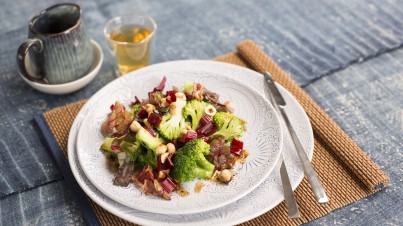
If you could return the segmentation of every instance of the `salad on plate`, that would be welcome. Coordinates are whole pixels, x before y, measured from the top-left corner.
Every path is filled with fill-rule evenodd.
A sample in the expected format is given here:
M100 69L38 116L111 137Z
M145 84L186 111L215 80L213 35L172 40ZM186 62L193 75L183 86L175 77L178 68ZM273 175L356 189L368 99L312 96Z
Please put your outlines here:
M115 173L114 185L121 186L127 186L131 183L135 183L143 193L162 197L167 200L171 200L171 193L176 190L180 195L187 194L181 187L181 183L197 180L211 180L224 185L229 183L235 173L231 171L238 162L244 162L248 154L243 148L243 142L239 139L246 130L246 122L234 114L235 105L230 101L220 102L219 95L205 88L202 84L193 82L185 82L181 89L174 86L164 93L166 78L164 77L158 86L148 93L148 99L139 100L136 95L129 110L119 100L110 106L111 112L101 126L101 132L106 137L100 148L106 156L108 168ZM203 183L198 182L196 186L201 190Z

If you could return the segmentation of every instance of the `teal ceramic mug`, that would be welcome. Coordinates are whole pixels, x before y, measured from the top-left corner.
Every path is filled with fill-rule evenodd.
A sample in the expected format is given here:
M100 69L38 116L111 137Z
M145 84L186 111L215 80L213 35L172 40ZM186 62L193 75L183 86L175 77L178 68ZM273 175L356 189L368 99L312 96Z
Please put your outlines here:
M84 76L90 70L94 59L91 42L83 27L82 14L80 6L76 4L68 3L54 5L44 10L35 16L30 20L29 27L28 39L19 47L17 55L17 63L20 74L30 80L41 83L50 84L58 84L67 83L78 79ZM25 62L27 57L29 57L29 64Z

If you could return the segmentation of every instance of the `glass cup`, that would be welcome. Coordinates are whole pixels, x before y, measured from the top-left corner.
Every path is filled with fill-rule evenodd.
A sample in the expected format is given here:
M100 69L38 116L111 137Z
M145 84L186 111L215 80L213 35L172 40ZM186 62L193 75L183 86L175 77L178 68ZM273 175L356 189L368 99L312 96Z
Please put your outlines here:
M140 15L127 15L115 17L107 22L104 29L104 34L112 53L115 57L119 76L126 74L132 71L149 65L150 61L150 55L151 49L154 44L155 37L157 29L157 25L151 17L144 15Z

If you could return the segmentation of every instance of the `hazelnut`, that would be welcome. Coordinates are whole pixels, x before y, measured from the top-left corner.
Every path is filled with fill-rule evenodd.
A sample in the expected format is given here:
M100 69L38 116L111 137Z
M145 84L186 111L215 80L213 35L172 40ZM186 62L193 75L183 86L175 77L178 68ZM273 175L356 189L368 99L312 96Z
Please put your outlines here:
M149 116L155 109L156 111L156 107L152 104L148 104L150 103L146 104L145 109Z
M181 135L186 135L188 131L186 128L183 128L180 132Z
M171 114L175 114L176 110L176 102L172 102L170 105L170 106L169 110Z
M203 90L197 90L199 91L195 91L193 95L195 99L199 100L199 101L203 100L204 96L203 95Z
M161 154L161 163L165 163L165 162L167 158L170 153L166 152L166 153Z
M152 128L151 124L148 122L148 119L144 119L143 122L145 126L145 127L150 128Z
M226 169L222 170L218 175L218 180L222 181L220 182L228 183L230 182L233 176L233 174L230 170Z
M206 114L212 117L216 114L217 110L216 109L213 105L208 105L205 109L205 114Z
M181 99L185 101L186 101L186 97L184 93L180 92L176 92L178 93L175 93L175 95L177 99Z
M225 106L228 111L228 112L233 113L235 110L235 106L233 102L231 101L226 101L224 104Z
M166 145L160 144L156 150L157 154L160 155L165 154L167 152L167 148Z
M188 130L191 130L192 129L191 124L190 122L186 122L185 124L185 128Z
M175 153L176 151L176 149L174 145L175 144L170 143L166 144L166 145L168 153Z

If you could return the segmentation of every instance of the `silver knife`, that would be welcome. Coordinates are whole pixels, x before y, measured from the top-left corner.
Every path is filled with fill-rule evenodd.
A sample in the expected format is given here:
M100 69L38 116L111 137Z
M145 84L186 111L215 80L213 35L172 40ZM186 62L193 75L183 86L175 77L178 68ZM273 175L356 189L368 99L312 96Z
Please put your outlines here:
M298 206L296 202L294 194L289 178L282 155L281 153L280 159L281 163L280 169L280 173L285 199L289 217L292 219L296 219L300 217L300 214Z
M288 214L291 219L298 219L300 216L298 205L295 198L294 192L293 192L288 173L286 169L283 157L283 154L281 153L279 161L281 161L280 172L285 201L286 201L286 205L288 212ZM267 92L270 101L273 105L274 106L275 105L275 101L273 95L269 92Z
M316 198L319 203L324 204L329 201L327 196L312 165L311 164L308 157L304 151L300 141L297 136L295 132L285 111L286 103L280 92L276 86L274 81L269 73L266 70L263 74L267 84L267 86L275 102L275 106L276 110L280 113L287 127L290 134L299 157L302 163L305 174L310 184Z

